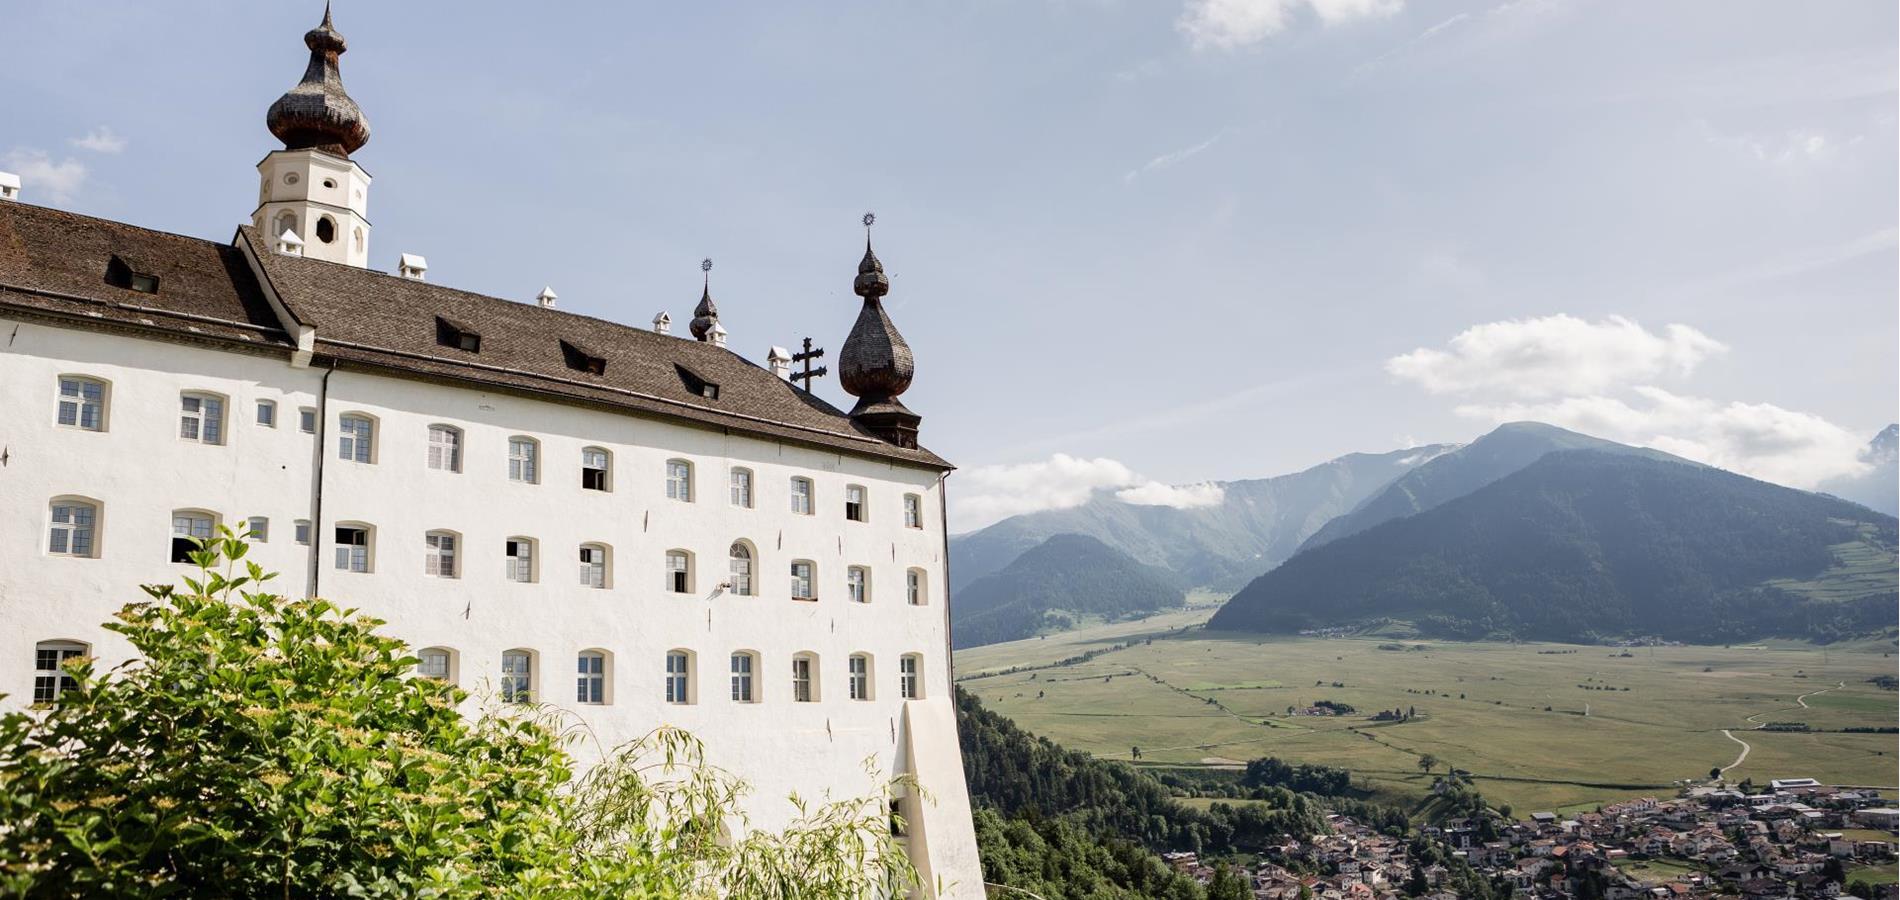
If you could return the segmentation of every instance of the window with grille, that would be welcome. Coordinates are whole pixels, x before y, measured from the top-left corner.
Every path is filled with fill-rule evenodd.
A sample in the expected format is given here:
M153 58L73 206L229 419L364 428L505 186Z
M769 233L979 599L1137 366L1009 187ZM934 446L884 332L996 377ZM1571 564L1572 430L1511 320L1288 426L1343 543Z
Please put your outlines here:
M358 526L339 526L334 529L335 545L335 568L339 570L362 573L369 572L369 529Z
M49 554L87 558L94 556L97 507L89 503L76 500L56 500L51 502L51 517L48 550Z
M847 585L849 598L852 602L861 603L866 603L870 601L869 585L869 571L866 567L858 566L852 566L847 569Z
M736 653L731 656L730 664L731 678L731 699L735 702L751 703L755 701L754 677L755 663L753 655L749 653Z
M215 519L210 514L194 511L174 511L172 515L172 532L170 561L174 563L189 563L191 554L200 548L200 542L210 538L215 528Z
M685 551L673 550L667 552L665 558L665 584L666 590L677 593L687 593L692 590L691 585L690 557Z
M63 664L70 660L85 657L87 650L85 645L72 642L54 641L36 643L33 702L37 704L57 703L63 693L78 689L78 680L63 668Z
M457 558L458 552L458 541L455 533L443 531L435 531L425 534L425 575L446 578L458 578Z
M870 700L870 659L862 654L853 654L848 659L848 689L850 699L860 701Z
M269 539L269 518L260 516L258 517L250 517L247 521L247 536L249 540L259 543L267 543Z
M751 596L753 592L753 560L750 548L742 542L736 542L729 548L730 574L730 592L740 596Z
M815 660L809 655L801 654L793 658L793 690L795 702L809 703L816 701L816 688L814 680Z
M274 428L276 424L276 418L277 406L275 402L270 400L258 400L256 406L256 423L261 426Z
M445 682L451 680L451 656L448 650L441 648L429 648L419 651L418 656L417 673L424 677Z
M598 448L584 448L582 452L582 470L581 485L584 489L604 492L609 490L609 455L606 450Z
M181 407L179 435L182 440L213 445L222 444L223 402L221 398L206 394L186 393L181 395Z
M505 576L508 581L527 583L534 581L534 562L533 541L526 538L510 538L505 541L505 553L506 557Z
M338 453L340 459L361 463L370 463L372 456L373 422L367 417L355 415L346 415L339 418Z
M924 605L926 601L923 573L917 569L911 569L906 571L906 586L907 602L911 605Z
M669 460L666 465L667 481L666 488L667 498L686 502L692 502L691 464L682 460Z
M900 659L900 693L903 699L918 699L922 697L920 676L921 660L917 654L907 654Z
M105 406L106 388L104 383L97 380L72 376L63 376L58 379L57 424L92 431L105 431Z
M845 491L845 516L848 521L863 522L867 520L866 490L862 486L854 485L848 485Z
M577 702L584 704L603 704L605 700L605 654L594 651L587 651L579 654L577 658Z
M503 653L500 687L502 701L508 703L527 703L533 701L532 654L526 650L510 650Z
M317 411L313 408L299 408L299 429L304 433L315 434L317 422Z
M814 565L811 561L800 560L792 562L790 569L792 598L798 600L816 600L814 589Z
M593 544L582 544L579 549L579 568L580 585L603 590L606 586L607 550L603 545Z
M800 477L791 479L790 486L791 513L801 515L811 515L813 511L813 484L809 479Z
M528 438L511 438L509 442L508 477L513 481L532 484L538 482L538 442Z
M665 665L665 701L670 704L690 704L690 657L685 651L671 651L666 654Z
M731 471L731 502L733 506L748 509L753 507L753 474L749 469L736 468Z
M923 528L921 502L921 496L914 494L905 494L904 499L904 523L906 528L919 529Z
M432 425L429 429L428 440L427 465L429 469L457 473L462 472L462 432L454 427L443 425Z

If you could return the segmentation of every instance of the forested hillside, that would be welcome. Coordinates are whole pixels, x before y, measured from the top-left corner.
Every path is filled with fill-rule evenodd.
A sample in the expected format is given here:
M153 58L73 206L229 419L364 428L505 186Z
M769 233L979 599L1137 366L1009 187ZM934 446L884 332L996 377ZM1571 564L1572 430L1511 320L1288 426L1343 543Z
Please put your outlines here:
M1782 634L1824 640L1893 626L1895 520L1855 504L1762 482L1709 467L1594 451L1553 452L1513 475L1436 508L1306 551L1249 585L1212 618L1209 628L1282 632L1387 618L1409 620L1432 632L1467 637L1499 636L1574 641L1640 633L1708 643Z
M1061 629L1082 618L1116 619L1183 606L1186 597L1172 572L1140 563L1091 537L1069 534L1056 536L1030 550L1002 570L965 586L952 603L953 633L958 649L1030 637L1046 629Z

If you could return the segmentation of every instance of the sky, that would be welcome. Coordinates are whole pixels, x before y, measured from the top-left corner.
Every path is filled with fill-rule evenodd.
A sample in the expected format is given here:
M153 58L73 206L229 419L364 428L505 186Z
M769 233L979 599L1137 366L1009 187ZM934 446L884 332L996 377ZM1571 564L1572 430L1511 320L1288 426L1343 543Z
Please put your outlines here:
M950 487L954 530L1114 489L1128 502L1190 506L1219 500L1217 481L1285 474L1345 453L1469 440L1505 420L1538 419L1805 488L1859 470L1858 449L1900 413L1895 3L1609 2L1578 0L996 0L739 4L335 2L345 84L368 115L372 265L392 269L398 252L425 254L433 281L524 301L551 285L566 309L642 325L663 309L682 319L697 299L704 256L733 350L754 359L808 335L835 354L859 307L850 289L867 209L893 286L886 305L918 357L907 405L923 416L922 442L962 467ZM0 65L0 169L23 175L25 201L223 240L252 212L267 106L301 76L318 2L11 3ZM851 401L827 378L818 390L846 409Z

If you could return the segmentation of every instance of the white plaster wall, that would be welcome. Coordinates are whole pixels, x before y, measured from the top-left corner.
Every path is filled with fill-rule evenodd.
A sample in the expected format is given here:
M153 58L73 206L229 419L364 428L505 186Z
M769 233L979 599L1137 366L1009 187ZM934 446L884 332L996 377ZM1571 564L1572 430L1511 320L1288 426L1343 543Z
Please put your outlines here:
M270 153L258 165L260 180L259 206L253 213L253 224L274 242L282 231L273 226L280 212L287 210L296 214L298 235L305 241L304 256L363 267L368 266L370 224L367 218L367 195L372 178L354 161L315 150L281 150ZM337 225L337 239L327 245L317 238L315 224L322 215L329 215ZM363 246L359 251L351 235L360 227L364 233ZM287 182L285 176L294 173L297 177L295 185ZM325 180L333 182L335 187L324 187Z
M298 408L317 406L322 370L293 368L283 360L0 319L0 336L19 330L0 355L0 437L9 458L0 475L0 604L0 690L11 707L30 700L35 641L64 638L89 643L104 664L122 661L129 649L99 626L145 582L172 581L187 567L167 563L171 509L206 507L233 523L250 514L271 517L270 541L252 551L286 594L305 592L313 554L319 594L387 620L386 630L421 647L452 647L462 687L492 694L505 649L534 650L537 697L571 709L605 747L631 740L667 723L703 739L710 759L753 785L746 811L753 827L780 828L794 815L788 796L859 798L876 788L863 763L888 776L925 758L957 760L953 730L934 754L904 753L897 662L904 653L922 654L925 698L949 699L940 482L930 471L648 419L458 387L351 372L332 374L322 415L323 507L309 548L294 544L292 522L312 515L318 435L299 432ZM80 494L102 502L98 559L70 559L45 553L49 498ZM54 425L58 375L83 374L112 382L108 431L96 434ZM229 396L224 446L204 446L177 439L178 394L188 389ZM374 526L372 573L336 571L332 528L340 521ZM591 648L609 653L608 704L587 707L574 702L575 655ZM956 844L971 842L960 766L912 773L953 804L931 817L964 823ZM355 411L377 420L374 463L338 459L337 419ZM696 653L696 703L664 703L664 656L673 647ZM424 534L435 528L461 533L459 579L424 575ZM432 422L453 425L465 433L460 474L427 469L427 431ZM537 540L539 581L520 585L504 580L503 542L516 535ZM754 545L755 597L723 593L730 543L743 537ZM507 443L516 434L541 441L540 484L507 479ZM933 867L956 888L944 896L981 896L972 843ZM729 700L729 655L738 649L758 652L757 704ZM581 586L577 547L585 541L612 548L608 589ZM799 651L819 654L819 703L792 700L791 659ZM580 488L580 451L589 445L612 452L610 493ZM677 547L695 555L693 595L664 591L664 553ZM855 651L873 655L873 700L848 700L846 659ZM676 457L693 463L695 496L690 504L665 497L665 462ZM795 558L817 563L817 601L790 600L789 564ZM735 465L754 471L754 508L731 505L728 472ZM844 587L849 564L872 569L871 603L851 603ZM790 479L797 474L815 482L814 516L790 512ZM868 488L869 522L844 519L845 485ZM910 566L925 570L927 604L906 603L903 574ZM902 496L923 497L923 528L904 528ZM258 398L278 401L276 428L253 422Z

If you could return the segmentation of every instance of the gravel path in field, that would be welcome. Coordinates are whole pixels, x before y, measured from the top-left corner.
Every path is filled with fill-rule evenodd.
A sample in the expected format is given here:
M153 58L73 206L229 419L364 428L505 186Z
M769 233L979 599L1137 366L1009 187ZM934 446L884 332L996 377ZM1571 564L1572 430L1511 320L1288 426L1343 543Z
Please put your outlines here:
M1805 709L1810 708L1806 702L1806 698L1829 692L1838 689L1845 689L1845 681L1838 681L1835 687L1828 688L1810 692L1797 696L1796 701L1798 707L1788 707L1757 714L1746 717L1745 721L1749 722L1755 729L1763 728L1765 723L1757 721L1762 717L1776 712L1799 708Z
M1741 745L1742 749L1735 761L1727 766L1722 767L1721 771L1726 772L1737 767L1743 763L1749 754L1752 748L1747 742L1735 737L1729 729L1724 729L1721 734Z

